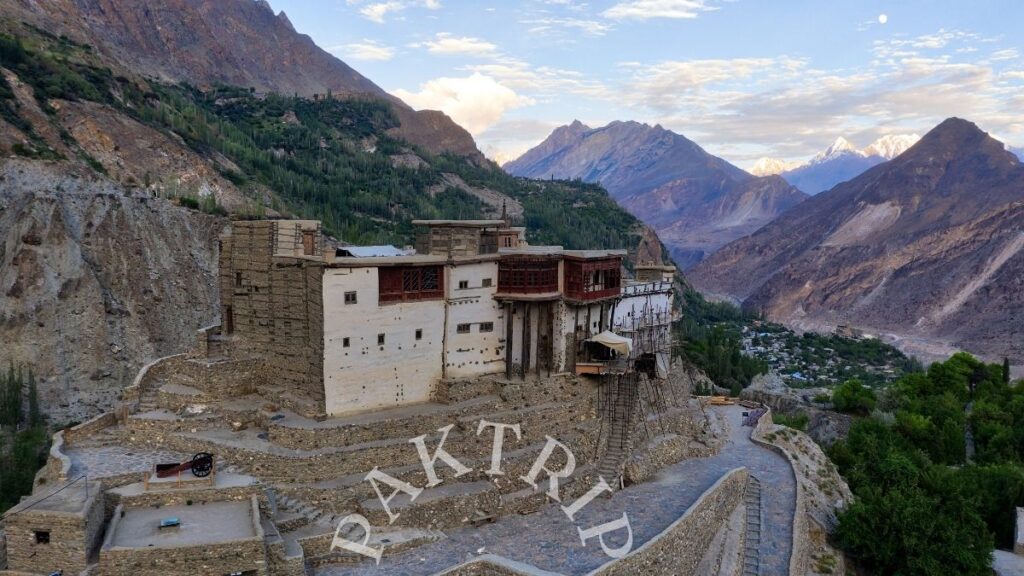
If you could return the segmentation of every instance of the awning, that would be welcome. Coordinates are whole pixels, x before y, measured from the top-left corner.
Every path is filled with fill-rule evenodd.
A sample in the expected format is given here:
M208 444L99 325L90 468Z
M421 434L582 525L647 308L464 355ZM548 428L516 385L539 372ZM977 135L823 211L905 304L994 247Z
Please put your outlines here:
M588 342L595 342L600 344L623 355L627 356L632 352L633 343L631 339L626 337L621 336L610 331L605 331L586 340Z

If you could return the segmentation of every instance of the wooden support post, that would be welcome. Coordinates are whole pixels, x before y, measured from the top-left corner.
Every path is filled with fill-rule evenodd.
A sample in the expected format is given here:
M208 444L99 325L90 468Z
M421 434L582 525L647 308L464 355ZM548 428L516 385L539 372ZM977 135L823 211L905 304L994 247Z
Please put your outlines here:
M505 303L505 313L506 331L505 346L506 350L505 365L506 379L511 379L512 373L513 347L513 338L514 334L513 327L513 316L514 304L510 301Z
M526 380L530 364L531 356L530 350L531 342L531 307L529 302L524 303L524 329L523 333L522 372L523 379Z

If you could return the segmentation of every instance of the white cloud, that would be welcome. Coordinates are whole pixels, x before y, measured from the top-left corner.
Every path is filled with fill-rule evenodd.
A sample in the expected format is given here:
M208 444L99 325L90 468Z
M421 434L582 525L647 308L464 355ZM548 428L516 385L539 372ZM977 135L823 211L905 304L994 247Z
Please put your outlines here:
M377 23L384 23L386 15L391 12L396 12L404 9L406 7L400 2L393 1L370 4L360 9L360 13L365 17L370 20Z
M328 47L328 51L347 59L367 61L388 61L394 57L396 50L392 47L380 44L373 40L365 39L361 41L344 45Z
M659 18L676 19L690 19L697 18L700 13L718 9L707 4L707 0L627 0L618 3L603 12L603 16L610 19L633 19L642 20Z
M491 57L497 53L497 46L484 40L473 37L457 37L447 33L438 33L433 40L415 44L411 46L426 48L431 54L446 55L464 55L478 57Z
M475 73L467 77L461 78L444 77L431 80L420 86L418 93L400 89L392 92L414 108L441 110L474 135L480 134L499 121L508 110L532 104L535 100L518 94L510 88L500 83L493 78L479 73Z
M392 0L381 2L372 2L363 6L363 0L347 0L347 5L362 5L359 9L359 13L368 19L379 24L383 24L389 15L403 11L410 7L417 6L433 10L439 9L441 5L439 0Z
M549 31L555 29L566 29L575 30L591 36L601 36L612 30L612 26L606 23L588 19L576 18L539 17L535 18L522 20L521 23L525 24L532 27L528 31L534 33L540 33Z

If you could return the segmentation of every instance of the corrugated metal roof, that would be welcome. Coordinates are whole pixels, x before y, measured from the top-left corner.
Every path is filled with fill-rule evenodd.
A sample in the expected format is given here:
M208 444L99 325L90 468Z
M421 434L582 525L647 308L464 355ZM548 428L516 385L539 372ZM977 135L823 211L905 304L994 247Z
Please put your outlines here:
M407 251L390 245L380 245L378 246L346 246L337 248L337 255L340 257L355 257L359 258L404 256L408 255Z

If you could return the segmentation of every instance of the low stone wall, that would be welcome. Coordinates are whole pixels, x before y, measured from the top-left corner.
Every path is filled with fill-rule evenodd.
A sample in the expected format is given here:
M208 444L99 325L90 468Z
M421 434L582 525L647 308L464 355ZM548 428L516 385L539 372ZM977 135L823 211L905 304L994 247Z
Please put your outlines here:
M5 570L7 567L7 549L6 536L4 532L0 532L0 570Z
M656 437L634 451L625 464L624 476L628 484L636 484L650 479L660 470L669 465L679 462L688 456L688 439L675 434L669 434Z
M64 432L64 442L69 445L89 437L96 433L109 427L117 425L117 415L113 412L105 412L87 421L67 429Z
M797 466L791 454L767 440L765 436L773 431L774 427L770 407L765 414L761 416L751 434L752 441L783 456L789 464L794 474L794 481L796 488L796 504L792 529L793 539L790 560L790 574L806 574L810 561L811 550L810 541L810 528L807 511L807 496L800 480L797 476Z
M46 465L46 476L48 480L54 483L67 480L72 466L70 458L64 454L65 442L65 431L59 431L52 435L52 440Z
M693 574L720 527L727 522L735 507L742 501L748 474L746 468L738 468L728 472L700 496L694 504L678 519L662 532L623 558L611 561L591 572L588 576L617 576L621 575L672 576Z
M138 548L115 547L111 545L112 537L117 528L121 507L115 512L108 531L107 540L101 550L97 576L165 576L169 574L185 573L206 576L219 576L239 572L254 571L258 574L266 574L267 563L263 529L259 520L259 511L255 498L252 502L252 518L256 535L249 538L191 546Z

